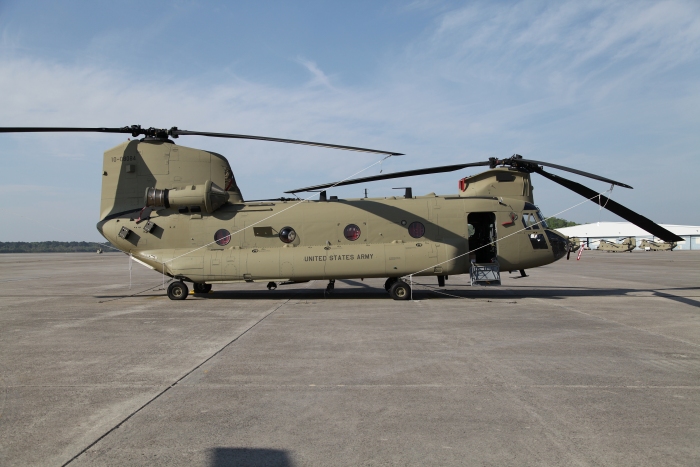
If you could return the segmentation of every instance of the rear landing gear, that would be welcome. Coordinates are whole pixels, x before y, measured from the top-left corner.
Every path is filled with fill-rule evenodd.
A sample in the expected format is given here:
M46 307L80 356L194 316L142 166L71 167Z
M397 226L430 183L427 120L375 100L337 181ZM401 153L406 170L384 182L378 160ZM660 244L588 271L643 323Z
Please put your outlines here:
M277 288L277 284L274 282L269 282L267 285L268 290L275 290Z
M189 292L188 288L186 284L180 281L175 281L168 286L167 293L168 297L172 300L183 300L187 298Z
M388 291L392 299L397 300L408 300L411 295L411 289L409 285L405 282L401 280L396 279L391 285Z
M196 283L193 284L193 289L194 293L199 294L203 294L208 293L212 290L212 285L210 284Z
M334 289L335 280L334 279L330 279L328 284L326 288L326 292L332 292Z
M384 286L386 291L389 292L389 291L391 287L395 282L399 280L397 277L389 277L386 281Z

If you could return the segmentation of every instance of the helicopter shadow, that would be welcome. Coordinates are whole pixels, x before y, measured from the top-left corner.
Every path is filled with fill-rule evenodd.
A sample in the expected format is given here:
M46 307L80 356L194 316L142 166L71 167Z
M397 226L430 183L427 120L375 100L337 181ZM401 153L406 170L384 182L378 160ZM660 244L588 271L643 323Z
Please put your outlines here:
M483 287L475 288L467 284L463 285L452 285L448 287L438 289L432 286L428 285L432 292L429 298L439 298L450 299L450 295L456 298L512 299L540 298L545 299L560 300L577 297L618 297L623 296L640 297L632 294L647 293L653 297L664 298L696 308L700 308L700 301L674 294L692 291L700 291L700 287L685 287L660 289L596 288L564 287L549 286L549 287L528 288L524 290L500 289L493 287ZM414 288L414 296L425 292ZM420 286L425 284L415 284Z
M700 301L673 294L691 291L700 291L700 287L691 287L669 288L652 290L648 289L613 288L609 289L598 288L565 287L547 286L532 288L523 286L510 286L506 289L484 286L473 287L468 284L456 284L441 288L426 284L415 283L412 294L415 300L443 299L475 299L506 300L535 298L555 300L577 297L620 297L625 296L640 297L632 294L646 293L653 297L664 298L696 308L700 308ZM272 300L277 299L292 300L296 299L313 300L365 300L388 299L388 295L385 290L352 280L339 280L346 284L360 287L337 289L329 292L324 289L250 290L214 290L205 294L193 294L190 298L206 300L231 300L235 299L252 300ZM147 298L166 297L163 292L132 295L107 295L93 296L100 299ZM513 288L522 287L521 291Z
M351 286L375 289L375 287L373 287L365 283L347 279L343 279L339 280L339 281L346 284Z
M210 449L209 457L210 459L209 466L215 467L295 467L292 461L288 451L275 449L247 448L226 448L219 447Z
M381 289L368 290L364 289L336 289L330 292L324 289L320 289L311 291L307 290L274 290L270 291L264 290L247 290L243 291L239 290L232 290L212 291L206 294L194 294L193 297L209 300L228 300L233 299L256 300L287 299L285 300L300 299L308 300L337 299L372 300L386 298L388 293Z

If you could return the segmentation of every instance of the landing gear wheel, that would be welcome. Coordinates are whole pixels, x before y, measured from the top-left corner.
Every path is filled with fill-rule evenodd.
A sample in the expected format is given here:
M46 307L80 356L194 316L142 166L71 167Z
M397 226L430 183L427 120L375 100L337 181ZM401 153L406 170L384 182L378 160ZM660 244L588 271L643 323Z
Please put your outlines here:
M193 289L196 294L203 294L207 293L211 290L212 286L211 284L195 283L193 285Z
M275 290L277 288L277 284L274 282L269 282L267 285L268 290Z
M326 292L332 292L334 289L335 280L334 279L330 279L328 284L326 288Z
M397 281L393 283L389 289L389 293L392 299L397 300L408 300L411 295L411 289L409 285L405 282L401 280L397 280Z
M183 300L187 298L189 290L186 284L180 281L177 281L170 284L168 288L167 293L168 297L172 300Z
M386 281L384 287L387 292L388 292L393 284L398 281L398 278L394 277L389 277Z

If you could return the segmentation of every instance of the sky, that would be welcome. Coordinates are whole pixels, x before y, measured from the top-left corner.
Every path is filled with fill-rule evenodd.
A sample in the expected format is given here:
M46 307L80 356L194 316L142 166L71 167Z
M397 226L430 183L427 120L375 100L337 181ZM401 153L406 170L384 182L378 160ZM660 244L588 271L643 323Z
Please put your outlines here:
M457 1L228 1L67 1L0 0L0 126L120 127L127 125L258 135L373 148L406 154L380 163L378 155L266 142L181 136L177 144L219 152L228 158L245 199L277 198L289 189L358 176L507 157L513 154L585 170L629 184L635 189L614 188L611 198L661 224L700 225L698 170L700 163L700 1ZM85 134L0 134L0 241L102 240L97 230L103 152L125 140L125 135ZM535 202L547 216L555 215L580 223L622 220L590 202L574 207L584 199L545 179L533 174ZM478 173L477 168L457 172L335 188L328 194L349 197L401 195L392 187L412 186L414 194L455 194L459 178ZM601 192L610 188L605 183L551 170Z

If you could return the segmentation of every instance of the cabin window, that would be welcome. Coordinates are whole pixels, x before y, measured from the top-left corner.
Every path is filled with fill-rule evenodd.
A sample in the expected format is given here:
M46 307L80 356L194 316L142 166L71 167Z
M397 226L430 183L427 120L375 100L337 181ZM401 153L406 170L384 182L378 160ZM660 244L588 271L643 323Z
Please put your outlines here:
M227 245L230 241L231 237L231 235L229 231L225 229L220 229L215 233L214 238L215 241L218 245L223 246Z
M358 239L359 238L361 234L361 230L360 229L357 225L353 224L350 224L345 227L344 231L344 235L346 239L350 241L354 241Z
M414 238L419 238L423 237L425 233L425 229L424 225L420 222L415 222L411 223L408 227L408 231L410 236Z
M293 242L296 238L296 233L293 228L289 227L285 227L279 231L279 239L285 243L289 243Z

